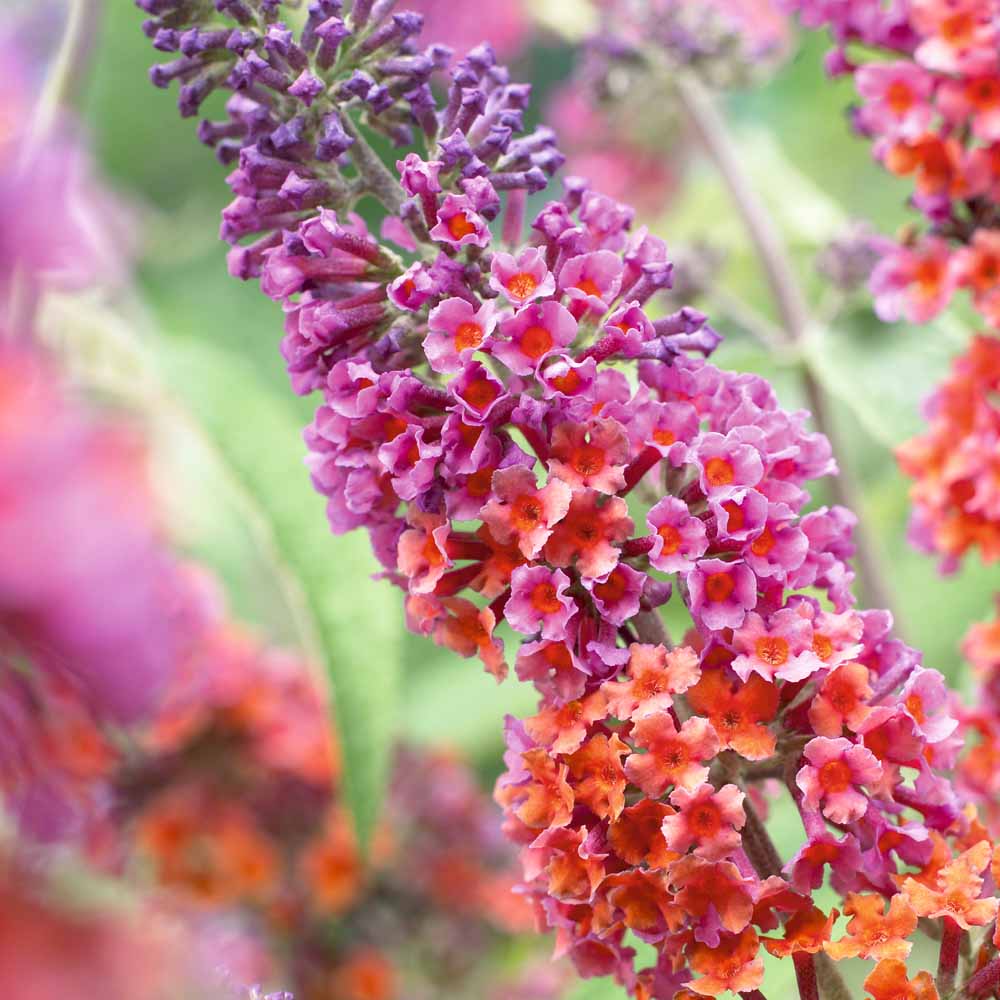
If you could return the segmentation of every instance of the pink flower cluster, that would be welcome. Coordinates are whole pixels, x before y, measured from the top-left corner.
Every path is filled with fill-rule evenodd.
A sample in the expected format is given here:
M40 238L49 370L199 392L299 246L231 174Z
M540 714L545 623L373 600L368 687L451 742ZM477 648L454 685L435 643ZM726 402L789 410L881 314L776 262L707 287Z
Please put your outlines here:
M808 27L828 26L838 44L827 60L831 72L853 74L861 102L852 115L856 131L872 141L874 155L890 173L913 178L912 205L926 218L927 233L910 235L897 245L888 247L870 280L880 318L925 323L944 309L958 288L968 289L975 307L992 327L1000 327L1000 303L995 280L1000 262L1000 220L995 209L1000 187L1000 33L997 0L899 0L887 5L864 0L831 3L826 0L785 0L787 8L797 10ZM868 60L862 51L877 49L883 58Z
M106 772L116 755L100 728L105 724L133 723L151 714L171 674L197 635L202 613L183 569L160 538L146 490L140 445L126 428L96 421L65 393L49 364L24 350L0 352L0 611L0 782L7 806L27 830L46 839L75 831L97 805L94 778Z

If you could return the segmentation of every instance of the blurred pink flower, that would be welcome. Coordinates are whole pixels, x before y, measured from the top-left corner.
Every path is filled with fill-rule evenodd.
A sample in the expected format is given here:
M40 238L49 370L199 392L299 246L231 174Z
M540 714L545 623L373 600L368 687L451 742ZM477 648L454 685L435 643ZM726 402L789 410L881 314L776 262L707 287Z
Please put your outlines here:
M424 18L423 38L453 47L459 55L483 42L489 42L501 59L515 57L528 43L532 30L532 23L527 11L525 0L503 0L493 3L481 3L474 0L407 0L406 8L422 14Z

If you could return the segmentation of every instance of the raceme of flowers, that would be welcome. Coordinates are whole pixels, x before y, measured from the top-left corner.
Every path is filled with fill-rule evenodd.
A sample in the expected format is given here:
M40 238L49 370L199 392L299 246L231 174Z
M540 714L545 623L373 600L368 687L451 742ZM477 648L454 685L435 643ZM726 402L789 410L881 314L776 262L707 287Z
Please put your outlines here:
M910 490L913 503L910 537L920 549L941 555L943 570L954 570L964 553L975 547L986 562L1000 558L1000 414L995 401L1000 385L1000 339L986 334L973 338L966 352L957 358L950 373L925 404L928 430L902 445L896 453L903 471L915 480Z
M240 164L230 180L238 199L224 214L223 235L235 242L233 272L254 277L286 313L283 353L296 392L320 391L323 400L306 434L309 466L335 532L365 527L389 578L405 589L409 626L504 676L508 657L496 629L502 620L519 636L514 670L540 690L539 713L508 725L508 770L496 786L512 838L523 845L525 891L583 975L611 975L639 998L755 991L763 979L762 950L793 959L804 998L837 975L831 960L858 956L875 962L867 986L878 998L936 991L926 972L909 981L903 964L920 917L937 922L943 947L937 985L950 994L968 932L993 922L990 842L942 773L954 763L960 746L943 679L891 633L886 612L852 610L850 512L840 508L807 511L809 481L835 472L828 442L805 429L806 414L783 411L765 379L725 372L704 360L719 341L704 317L690 308L657 317L654 296L672 283L665 245L633 222L632 211L570 178L563 197L544 204L523 241L524 193L540 187L559 159L547 129L516 139L527 95L481 46L453 67L441 111L427 107L429 87L413 85L416 21L368 4L313 3L300 41L290 40L275 2L217 4L241 23L225 33L215 12L194 23L170 2L156 4L150 35L191 51L153 79L181 76L183 111L198 80L231 87L230 122L200 130ZM779 859L759 818L766 803L754 781L785 777L807 837L792 859ZM395 178L376 161L354 114L404 144L414 123L425 133L420 149L401 153ZM694 626L687 645L671 649L657 611L676 592ZM378 241L348 209L362 195L376 196L390 212ZM977 954L983 966L964 986L971 996L987 991L1000 969L989 933ZM812 899L827 870L850 922L835 936L836 911L820 910ZM636 971L632 935L656 947L657 965ZM339 167L318 155L323 136L342 132ZM444 73L445 55L432 47L420 66Z
M809 28L828 27L837 44L826 60L831 74L852 74L861 100L851 117L856 131L872 141L874 157L891 173L913 179L911 203L927 222L924 234L913 230L898 244L888 249L870 278L878 313L884 319L924 323L943 310L959 287L968 290L977 309L992 328L1000 327L1000 302L996 278L1000 252L1000 220L996 208L1000 170L1000 62L997 57L1000 5L994 0L909 0L887 4L872 0L831 3L821 0L782 0Z
M459 996L505 936L530 927L530 912L510 890L515 881L514 856L500 834L497 812L462 762L445 753L403 748L398 752L389 802L368 864L360 857L339 791L340 764L323 700L307 665L274 650L225 620L219 622L175 683L164 706L128 762L114 777L117 803L111 835L124 855L142 863L170 899L193 909L190 917L205 935L218 937L228 923L244 927L250 953L240 978L287 982L299 1000L390 1000L398 996L434 996L446 981L450 995ZM559 994L562 981L540 976L546 1000Z

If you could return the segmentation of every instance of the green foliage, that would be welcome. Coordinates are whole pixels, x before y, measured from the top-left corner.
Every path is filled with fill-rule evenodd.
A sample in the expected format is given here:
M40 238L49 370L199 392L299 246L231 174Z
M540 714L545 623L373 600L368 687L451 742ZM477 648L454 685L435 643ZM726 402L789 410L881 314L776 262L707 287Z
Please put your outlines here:
M259 520L258 529L269 539L278 572L284 577L286 594L291 591L303 646L329 676L342 755L346 795L362 846L367 843L376 821L387 778L395 725L397 693L400 679L402 616L398 594L389 584L370 579L376 567L364 532L333 539L327 528L322 499L311 490L301 459L302 448L298 421L279 400L263 389L247 365L204 344L177 340L166 343L160 360L169 384L198 420Z

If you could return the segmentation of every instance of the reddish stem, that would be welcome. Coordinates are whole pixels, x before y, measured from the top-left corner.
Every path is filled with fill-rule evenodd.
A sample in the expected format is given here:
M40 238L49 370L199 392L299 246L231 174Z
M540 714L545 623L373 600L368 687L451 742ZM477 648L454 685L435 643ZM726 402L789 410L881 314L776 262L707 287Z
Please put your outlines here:
M491 552L489 546L479 540L458 538L452 536L447 539L445 546L448 557L454 560L473 560L480 561L489 557Z
M648 445L630 464L625 471L625 488L619 495L625 495L637 484L648 471L662 459L662 453L656 448Z
M464 567L444 574L435 586L434 593L435 597L451 597L462 590L471 583L480 572L482 568L480 563L474 563Z
M953 918L944 917L937 976L936 981L938 991L941 996L948 996L953 991L960 955L961 945L965 932Z
M505 606L511 595L511 591L509 587L489 605L490 611L494 614L497 625L503 619Z
M795 952L792 957L794 965L800 1000L819 1000L819 992L813 955L803 952Z
M518 424L517 427L521 432L539 459L543 464L547 463L549 457L549 453L547 445L544 439L537 430L529 426Z

